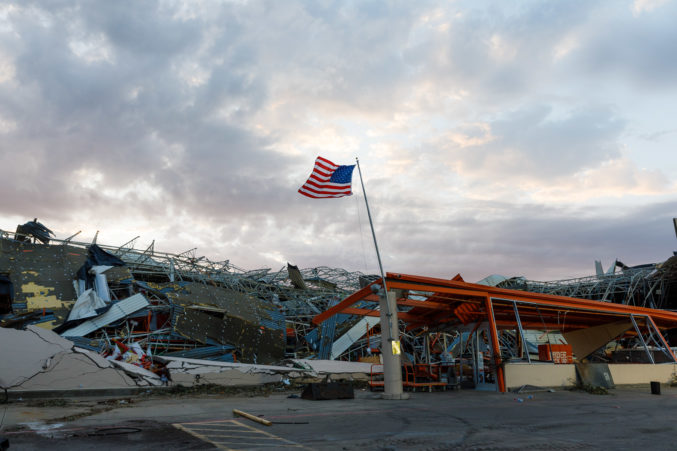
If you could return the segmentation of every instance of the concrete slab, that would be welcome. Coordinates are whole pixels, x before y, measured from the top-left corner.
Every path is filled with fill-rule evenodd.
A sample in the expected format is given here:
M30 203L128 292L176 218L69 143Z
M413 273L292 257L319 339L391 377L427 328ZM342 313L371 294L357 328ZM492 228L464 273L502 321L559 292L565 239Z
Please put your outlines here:
M373 365L376 371L382 371L382 364L375 364L363 362L355 362L328 360L292 359L295 365L312 371L318 379L322 379L328 376L331 380L352 380L365 381L369 380L371 370Z
M235 369L242 372L249 373L257 372L260 373L266 372L271 373L293 373L306 372L303 370L286 366L266 365L261 365L241 363L223 362L199 359L182 358L176 357L158 356L157 359L167 363L167 368L182 369L189 371L193 370L198 371L197 368L208 368L212 371L217 371L221 368L230 369Z
M373 363L355 362L328 360L296 359L291 359L294 363L302 367L310 369L319 374L357 373L369 374Z
M123 371L129 376L135 380L136 385L143 386L159 386L163 385L159 376L152 372L143 368L126 362L113 360L105 360L109 363Z
M62 390L118 388L137 387L135 381L123 372L116 369L109 364L104 367L97 366L88 356L81 353L69 352L63 352L53 356L51 364L45 371L37 373L16 387L16 391Z
M27 330L20 330L0 328L0 340L3 344L0 348L0 360L2 364L0 371L0 388L9 389L20 385L35 375L49 368L52 358L58 354L69 351L72 347L72 343L52 332L35 326L28 326Z
M129 368L117 368L113 363L90 351L74 347L72 342L51 331L30 325L26 330L0 328L0 341L4 344L0 348L0 387L9 391L15 398L23 392L33 392L48 391L112 389L126 389L143 385L160 385L160 379L152 373L137 367Z
M178 384L186 386L192 386L207 383L229 386L248 386L279 382L285 379L298 377L311 372L283 366L261 365L210 361L206 360L169 357L158 357L159 360L166 362L171 375L173 384Z

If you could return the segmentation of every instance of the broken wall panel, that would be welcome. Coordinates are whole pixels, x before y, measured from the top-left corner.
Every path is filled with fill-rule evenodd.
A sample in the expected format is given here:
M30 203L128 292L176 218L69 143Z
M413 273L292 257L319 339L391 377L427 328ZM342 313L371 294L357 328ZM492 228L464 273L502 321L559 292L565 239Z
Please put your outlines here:
M188 386L209 383L233 386L262 385L260 384L280 382L284 379L299 377L303 375L313 375L312 371L284 366L262 365L208 361L185 358L163 357L158 359L167 363L167 368L171 371L173 382Z
M227 314L197 310L187 310L179 316L175 330L187 338L206 344L211 340L223 344L231 344L237 347L240 353L240 358L243 362L258 363L269 363L282 359L284 355L284 332L277 330L254 325L236 317L228 316Z
M54 315L53 319L35 318L34 322L41 322L43 327L52 328L65 320L77 297L73 283L74 275L83 264L87 255L86 250L72 246L36 244L4 239L0 239L0 270L6 274L12 282L14 290L13 303L13 313L18 314L36 311L50 312Z
M220 344L230 344L237 347L244 362L268 363L283 358L286 333L285 318L274 304L244 294L237 291L217 286L194 283L152 284L148 285L164 292L174 305L182 306L182 312L178 314L173 324L176 331L188 338L206 344L210 339Z
M153 374L140 376L116 369L113 364L96 353L77 349L72 342L61 337L55 333L36 326L28 326L27 330L0 328L0 341L5 344L0 347L0 360L3 364L0 368L0 388L13 391L30 390L72 390L98 388L121 388L154 385L159 384L159 378Z
M564 332L563 335L567 342L572 346L574 354L581 360L633 327L631 321L621 321L572 331Z

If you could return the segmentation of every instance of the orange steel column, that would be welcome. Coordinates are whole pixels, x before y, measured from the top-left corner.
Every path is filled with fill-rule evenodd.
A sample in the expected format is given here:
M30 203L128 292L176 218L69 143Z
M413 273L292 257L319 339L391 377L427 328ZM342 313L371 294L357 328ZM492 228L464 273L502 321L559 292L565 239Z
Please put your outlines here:
M492 344L493 356L496 369L496 374L499 391L504 392L506 391L505 384L503 367L501 365L501 359L498 335L495 322L492 303L490 296L485 296L485 303L489 325Z

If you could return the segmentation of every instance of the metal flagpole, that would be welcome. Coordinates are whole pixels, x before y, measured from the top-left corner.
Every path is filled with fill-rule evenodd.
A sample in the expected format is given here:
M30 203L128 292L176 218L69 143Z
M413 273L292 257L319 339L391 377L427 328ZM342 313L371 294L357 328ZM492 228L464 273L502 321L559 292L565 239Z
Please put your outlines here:
M364 196L367 211L374 243L376 251L380 272L382 277L383 285L384 292L387 292L386 280L382 264L378 246L375 233L366 193L364 185L360 166L358 158L356 156L356 161L360 178L361 185ZM388 310L388 314L389 320L391 315Z
M382 290L379 294L381 311L381 319L382 351L384 374L384 388L383 399L408 399L408 394L403 393L400 358L399 341L399 335L397 315L397 305L394 293L389 293L387 288L385 275L382 264L368 202L358 157L356 161L360 178L361 185L364 196L373 239L375 247L383 285ZM397 353L394 351L397 347Z

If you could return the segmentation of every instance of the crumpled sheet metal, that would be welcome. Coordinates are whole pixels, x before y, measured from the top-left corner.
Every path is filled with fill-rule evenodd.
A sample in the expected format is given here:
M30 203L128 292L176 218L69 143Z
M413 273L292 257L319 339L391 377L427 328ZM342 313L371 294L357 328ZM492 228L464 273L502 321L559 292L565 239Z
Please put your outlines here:
M84 336L89 333L104 327L112 323L148 306L149 302L142 294L137 293L112 305L110 309L101 315L86 321L79 325L60 334L66 337L71 336Z
M20 330L0 328L0 340L3 344L0 348L0 388L12 391L34 391L126 388L161 384L157 375L148 376L116 368L112 363L95 353L74 347L73 343L48 330L35 326L28 326L27 330Z
M98 316L97 310L102 309L107 307L106 303L96 293L93 289L88 289L79 296L68 317L67 321L74 321L76 320L90 318Z

